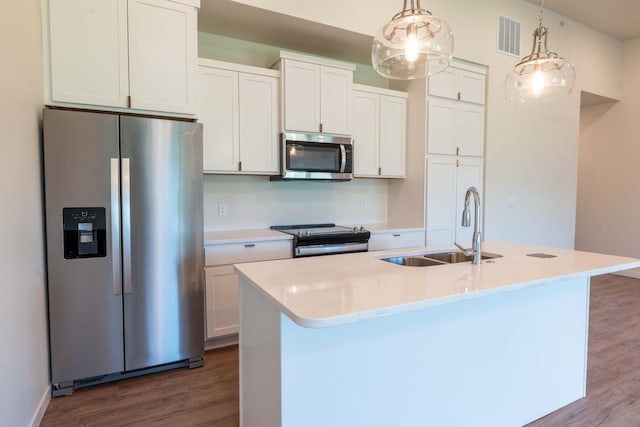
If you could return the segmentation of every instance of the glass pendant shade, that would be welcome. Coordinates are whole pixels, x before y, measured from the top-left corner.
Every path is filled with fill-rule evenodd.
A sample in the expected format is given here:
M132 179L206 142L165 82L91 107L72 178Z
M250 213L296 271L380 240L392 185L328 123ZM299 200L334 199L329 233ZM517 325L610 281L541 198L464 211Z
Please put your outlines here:
M408 80L422 78L436 73L446 68L451 61L453 50L453 35L447 22L420 8L420 1L411 0L411 4L409 8L405 0L403 10L394 16L391 21L382 27L374 38L371 55L374 69L381 75L387 78L401 80Z
M547 28L540 23L538 27L534 32L534 42L532 53L521 60L507 76L505 84L506 98L511 101L520 102L536 102L549 101L555 98L567 95L572 91L575 83L575 70L572 63L554 53L547 50Z

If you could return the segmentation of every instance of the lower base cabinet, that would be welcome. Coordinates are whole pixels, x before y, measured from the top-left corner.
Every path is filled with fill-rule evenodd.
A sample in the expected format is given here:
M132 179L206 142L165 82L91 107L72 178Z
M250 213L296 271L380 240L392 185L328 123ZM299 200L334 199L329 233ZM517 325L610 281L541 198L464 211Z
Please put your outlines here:
M233 265L226 265L205 268L206 286L206 339L210 339L238 332L239 317L238 310L238 274L234 272Z
M239 307L238 288L239 278L232 265L239 263L281 259L292 257L291 239L281 239L279 240L252 240L216 243L205 245L205 301L206 315L205 340L216 340L215 345L224 345L222 337L232 337L239 332Z
M425 229L413 229L411 230L395 230L373 231L372 230L369 242L369 250L372 251L398 249L404 248L421 247L425 246Z

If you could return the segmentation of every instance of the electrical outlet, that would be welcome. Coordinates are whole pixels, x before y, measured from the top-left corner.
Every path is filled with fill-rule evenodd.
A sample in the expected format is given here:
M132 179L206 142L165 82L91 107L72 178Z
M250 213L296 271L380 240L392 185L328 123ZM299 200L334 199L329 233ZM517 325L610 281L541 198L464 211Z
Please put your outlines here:
M229 208L228 204L224 203L219 203L218 206L218 215L221 216L227 216L228 214Z

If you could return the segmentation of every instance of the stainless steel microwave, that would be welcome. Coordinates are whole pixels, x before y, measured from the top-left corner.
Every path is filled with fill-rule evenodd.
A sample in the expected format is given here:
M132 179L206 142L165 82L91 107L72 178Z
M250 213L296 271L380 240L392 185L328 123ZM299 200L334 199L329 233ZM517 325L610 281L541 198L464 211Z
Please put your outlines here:
M281 134L280 143L280 152L281 158L279 175L271 177L271 180L312 180L345 181L353 178L353 140L350 136L335 135L320 133L302 133L286 132Z

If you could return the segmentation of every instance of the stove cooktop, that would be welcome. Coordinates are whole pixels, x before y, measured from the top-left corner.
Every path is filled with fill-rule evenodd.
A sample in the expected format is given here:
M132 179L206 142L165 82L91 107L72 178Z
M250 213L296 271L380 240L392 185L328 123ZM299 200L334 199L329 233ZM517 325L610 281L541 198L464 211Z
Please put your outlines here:
M369 233L364 227L352 227L338 226L332 223L324 223L322 224L309 224L293 225L273 226L270 228L279 231L299 237L308 236L319 236L342 235L352 235L360 233Z

